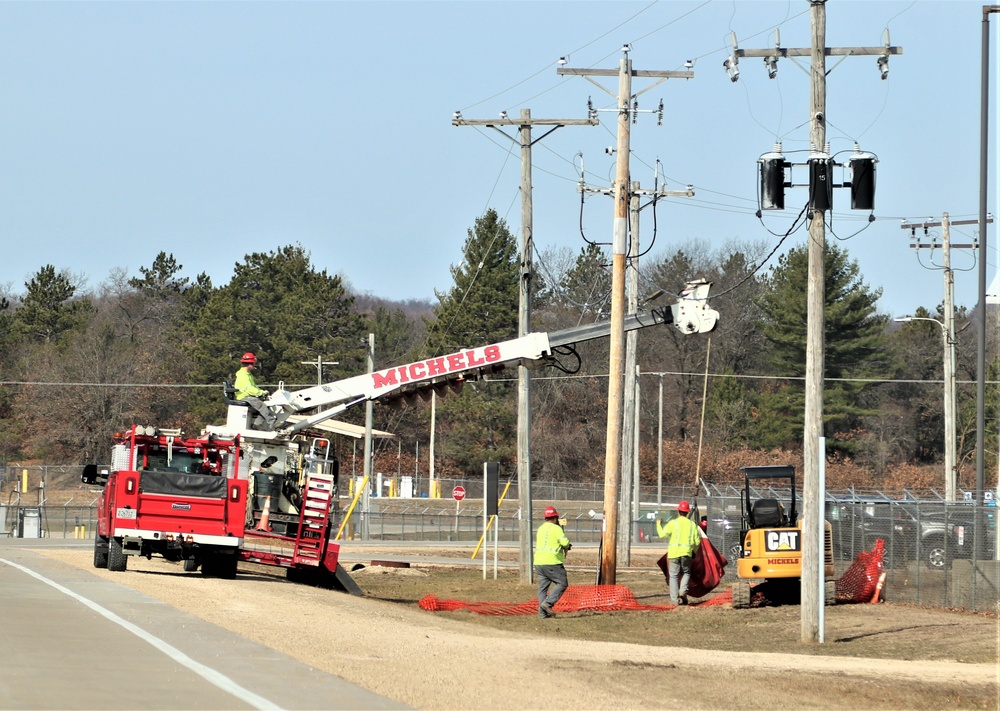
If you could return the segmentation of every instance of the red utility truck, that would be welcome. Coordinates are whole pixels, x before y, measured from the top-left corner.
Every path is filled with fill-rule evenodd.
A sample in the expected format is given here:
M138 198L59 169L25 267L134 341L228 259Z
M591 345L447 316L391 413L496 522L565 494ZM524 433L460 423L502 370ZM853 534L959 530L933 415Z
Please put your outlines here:
M94 557L94 567L117 571L126 571L128 557L159 555L170 561L184 561L185 571L200 568L206 576L231 578L236 574L238 557L243 541L247 507L247 480L240 478L240 437L228 438L211 435L186 439L181 431L133 426L127 432L116 434L110 468L87 465L82 476L84 483L104 485L99 501Z
M136 427L118 439L110 472L89 465L82 480L93 485L107 480L101 499L94 566L125 571L127 556L159 554L172 561L184 561L185 570L221 577L235 577L238 560L285 568L290 579L361 593L339 562L339 533L344 523L339 504L339 470L328 434L337 430L327 422L351 406L366 401L393 402L410 400L431 390L460 389L464 382L481 379L514 365L552 366L571 373L580 365L575 344L609 336L610 324L604 321L553 332L535 332L514 339L360 375L296 391L286 391L282 382L265 402L277 424L273 429L261 429L246 402L233 400L232 383L223 383L228 412L225 425L208 425L198 439L184 439L180 432ZM673 305L625 317L625 332L669 323L685 334L708 333L715 328L719 314L707 306L710 283L700 280L689 282Z

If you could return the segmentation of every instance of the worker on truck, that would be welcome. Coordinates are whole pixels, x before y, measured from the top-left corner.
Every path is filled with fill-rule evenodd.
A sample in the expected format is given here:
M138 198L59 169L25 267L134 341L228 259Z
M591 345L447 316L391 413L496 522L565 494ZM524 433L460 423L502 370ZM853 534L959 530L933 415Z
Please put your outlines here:
M674 605L688 605L687 595L691 569L691 560L701 543L701 532L696 524L688 518L690 511L690 505L685 499L677 505L677 515L664 525L662 518L658 518L656 522L658 537L668 539L667 557L671 600Z
M242 365L237 372L234 381L235 399L246 403L264 419L267 430L272 430L276 423L276 418L273 412L264 403L262 399L267 396L267 392L257 387L252 372L257 362L254 353L246 352L241 359Z

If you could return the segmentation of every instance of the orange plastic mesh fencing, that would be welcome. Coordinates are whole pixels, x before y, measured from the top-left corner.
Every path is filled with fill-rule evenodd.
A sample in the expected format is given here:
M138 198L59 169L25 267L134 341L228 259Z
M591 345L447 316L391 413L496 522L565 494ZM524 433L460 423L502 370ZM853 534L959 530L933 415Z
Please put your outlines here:
M836 601L843 603L869 603L875 595L880 577L884 570L884 540L878 538L871 552L860 552L851 566L836 583Z
M640 603L630 589L623 585L593 585L591 586L570 586L552 610L556 613L566 613L584 611L600 612L615 611L667 611L675 609L675 605L652 605ZM499 616L538 615L538 600L534 598L529 601L520 603L492 602L472 602L450 599L442 600L433 595L427 595L418 602L422 609L430 611L445 611L468 610L479 614ZM731 601L731 595L722 594L699 602L692 602L691 606L702 606L719 605Z

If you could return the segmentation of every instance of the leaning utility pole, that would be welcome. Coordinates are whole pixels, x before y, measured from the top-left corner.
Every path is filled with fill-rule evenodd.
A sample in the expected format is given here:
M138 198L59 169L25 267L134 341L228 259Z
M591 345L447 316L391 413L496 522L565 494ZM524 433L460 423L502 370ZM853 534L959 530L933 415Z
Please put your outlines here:
M661 79L649 88L669 78L693 78L693 71L643 71L633 70L629 54L631 46L625 44L618 71L593 69L557 68L557 74L583 76L616 98L618 119L615 191L615 211L612 248L612 290L610 328L610 350L604 502L604 529L602 534L600 567L598 579L599 584L616 584L616 574L619 484L622 460L622 440L624 349L625 272L628 236L630 130L630 119L633 115L632 77L656 77ZM589 78L593 76L618 77L618 90L617 95Z
M530 333L533 268L532 264L533 244L532 166L531 151L533 145L559 128L569 125L599 125L595 116L584 119L531 119L530 109L521 109L518 122L509 119L506 112L501 112L499 120L464 119L458 111L453 118L453 125L485 126L496 130L521 148L521 186L522 202L521 255L519 289L519 313L518 336L522 337ZM530 372L524 364L518 366L518 405L517 450L518 490L520 511L519 528L520 558L519 568L521 583L532 583L532 509L530 459L531 410L530 405ZM531 130L532 125L551 126L542 136L532 141ZM509 135L499 127L517 126L518 138Z
M833 162L826 144L826 56L879 55L878 65L885 79L887 72L889 54L901 54L901 49L889 46L887 38L885 47L830 48L826 46L826 0L808 0L811 7L811 47L795 49L778 47L766 50L740 50L734 47L733 55L725 64L734 82L738 76L735 65L740 57L763 57L770 71L776 72L777 60L782 57L809 56L811 68L810 117L810 221L808 242L807 321L803 466L803 488L801 610L801 642L822 642L824 548L823 543L823 518L825 493L820 483L823 426L825 284L824 279L825 244L825 211L831 209Z
M625 359L623 374L623 388L622 487L619 505L619 524L618 557L625 567L632 565L630 556L634 522L638 516L639 492L638 469L639 465L638 430L638 412L639 392L637 370L637 350L638 330L631 330L626 334ZM690 185L683 192L663 189L642 190L638 181L631 181L629 204L630 239L626 261L627 269L625 289L626 313L635 313L638 309L638 258L640 242L640 211L659 197L678 196L692 197L695 192ZM641 206L641 197L648 197L652 200Z

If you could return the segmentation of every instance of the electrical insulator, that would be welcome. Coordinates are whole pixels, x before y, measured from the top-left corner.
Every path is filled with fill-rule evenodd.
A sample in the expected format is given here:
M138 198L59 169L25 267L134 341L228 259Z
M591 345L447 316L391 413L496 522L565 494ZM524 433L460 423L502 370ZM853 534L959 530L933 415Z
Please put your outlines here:
M833 187L833 161L828 153L816 152L810 154L808 161L809 175L810 206L815 210L826 211L832 209Z
M856 144L855 153L850 156L849 163L851 174L851 209L858 210L874 210L875 183L875 166L877 159L873 154L860 151Z
M784 210L785 167L786 163L781 151L782 147L780 143L776 143L772 152L763 155L758 159L760 178L760 209L765 210Z

